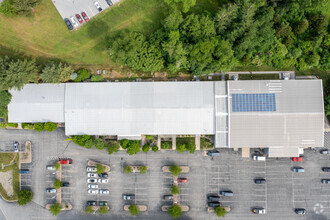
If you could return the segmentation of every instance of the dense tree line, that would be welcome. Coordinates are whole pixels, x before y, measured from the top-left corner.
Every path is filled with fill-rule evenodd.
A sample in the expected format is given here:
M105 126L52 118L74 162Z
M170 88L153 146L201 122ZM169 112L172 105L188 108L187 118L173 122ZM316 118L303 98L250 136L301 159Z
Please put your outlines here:
M9 15L13 15L30 16L32 15L32 9L37 6L40 2L40 0L4 0L0 6L0 13L2 13L7 16Z
M122 33L109 41L110 55L112 59L133 69L148 72L154 72L166 69L173 73L185 70L197 75L218 71L226 71L238 66L270 66L281 69L294 67L299 70L304 70L314 67L327 70L330 64L329 48L330 42L328 27L328 17L319 11L326 4L327 0L297 0L293 1L257 0L239 0L223 5L213 17L208 13L200 14L186 13L196 1L174 0L166 0L174 8L169 15L163 22L162 27L154 33L148 36L136 32Z

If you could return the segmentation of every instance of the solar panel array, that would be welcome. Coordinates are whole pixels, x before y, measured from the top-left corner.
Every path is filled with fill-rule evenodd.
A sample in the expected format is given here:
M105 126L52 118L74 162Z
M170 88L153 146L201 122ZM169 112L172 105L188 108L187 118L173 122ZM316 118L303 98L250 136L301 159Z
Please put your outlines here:
M259 94L232 94L232 111L235 112L263 112L276 111L275 93L261 93Z

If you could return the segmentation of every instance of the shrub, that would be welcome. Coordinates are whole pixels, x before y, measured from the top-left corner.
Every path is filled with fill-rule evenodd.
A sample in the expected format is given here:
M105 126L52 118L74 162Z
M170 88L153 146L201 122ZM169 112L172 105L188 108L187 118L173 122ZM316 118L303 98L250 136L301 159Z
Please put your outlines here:
M61 187L61 183L57 178L54 182L53 187L57 189L59 189Z
M216 207L214 210L216 215L219 217L224 217L226 213L225 207L224 209L221 205L220 207Z
M5 129L7 126L7 124L2 122L0 124L0 128L1 128Z
M94 145L97 149L101 150L105 148L105 144L101 138L99 138L94 141Z
M138 154L136 153L140 152L140 145L139 141L129 141L129 143L127 147L127 152L129 155Z
M148 140L152 140L153 138L153 136L151 135L146 135L146 139Z
M32 192L26 189L22 189L24 190L20 190L18 193L18 205L24 205L28 203L32 200L33 196Z
M33 130L34 128L34 124L30 123L22 123L22 128L24 129Z
M130 205L129 210L132 216L137 215L138 215L140 211L137 205Z
M152 149L152 151L157 152L159 150L158 147L159 146L153 146Z
M44 128L48 131L50 132L55 130L57 128L57 124L56 123L48 122L44 124Z
M15 14L15 10L13 6L12 5L11 0L4 0L0 5L0 13L5 14L3 15L7 16Z
M60 166L60 163L58 162L56 162L53 167L57 170L59 170Z
M91 206L87 206L85 210L86 215L87 214L90 214L94 212L93 208Z
M35 123L34 126L34 130L40 132L44 130L44 123Z
M115 152L118 152L120 146L119 146L118 142L114 141L111 142L106 146L109 154L111 154Z
M0 117L5 117L3 118L7 117L8 113L8 109L7 107L11 100L12 96L8 91L4 90L5 91L0 91ZM0 7L6 2L4 1L1 5ZM0 60L1 62L1 58Z
M103 82L104 81L104 77L101 75L94 75L91 77L91 81L94 82Z
M195 144L190 142L191 143L187 143L186 147L186 151L187 149L190 153L194 153L196 149L196 145Z
M127 149L129 142L130 141L126 139L122 139L121 141L120 139L120 145L123 149Z
M170 172L171 172L173 176L177 176L181 174L182 170L180 166L173 165L171 166L170 167Z
M79 135L77 136L72 136L71 140L76 144L80 146L85 146L86 141L93 138L91 137L93 136L85 135Z
M89 70L85 69L81 69L77 71L77 75L78 75L76 79L75 78L74 82L81 82L85 80L90 78L91 74Z
M100 164L96 164L96 169L98 170L95 172L99 174L104 173L105 167L104 166Z
M162 141L161 145L161 149L172 149L172 143L168 141Z
M171 194L175 195L180 193L179 188L177 185L173 185L171 190Z
M144 146L143 144L142 151L144 152L148 152L150 148L149 144L145 144Z
M123 172L128 174L132 172L132 168L129 166L125 166Z
M183 153L185 150L186 149L185 144L179 143L177 143L176 146L176 150L181 153Z
M55 216L59 215L61 211L61 207L59 203L55 203L55 204L51 206L49 211L50 211L53 216Z
M17 128L18 126L18 124L16 123L7 123L8 126L11 127Z
M182 210L181 212L181 207L179 205L175 204L173 206L169 207L168 211L169 215L173 217L173 218L177 218L181 216Z
M85 146L84 144L85 148L90 149L94 146L94 142L93 139L89 139L85 142Z
M139 167L139 170L141 174L143 174L147 173L148 168L146 166L143 166Z
M106 214L108 211L108 207L106 206L101 206L98 210L99 213L102 214Z

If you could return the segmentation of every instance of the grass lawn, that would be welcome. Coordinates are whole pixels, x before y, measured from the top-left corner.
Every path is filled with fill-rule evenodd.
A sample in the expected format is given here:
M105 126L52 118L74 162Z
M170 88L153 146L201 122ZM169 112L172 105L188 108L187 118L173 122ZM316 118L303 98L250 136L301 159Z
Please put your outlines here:
M19 174L19 170L18 165L19 161L18 154L15 160L16 162L16 163L9 166L5 167L5 169L0 169L0 172L6 172L10 170L12 170L13 179L12 180L13 188L14 192L13 196L9 197L0 183L0 193L3 198L10 201L14 201L17 200L17 195L20 189ZM0 153L0 163L3 163L8 164L14 157L16 153ZM11 154L10 156L7 154Z
M12 161L16 154L17 153L0 153L0 164L3 163L4 165L8 164ZM18 158L18 155L17 156Z

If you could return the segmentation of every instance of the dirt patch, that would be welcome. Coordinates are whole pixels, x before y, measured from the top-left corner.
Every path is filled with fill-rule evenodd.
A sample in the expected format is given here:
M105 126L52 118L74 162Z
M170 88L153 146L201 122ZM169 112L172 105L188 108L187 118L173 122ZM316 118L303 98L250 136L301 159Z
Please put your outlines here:
M11 170L7 172L0 172L0 182L2 186L6 192L9 197L12 197L14 193L13 189L12 180L13 182L12 176L12 172Z

